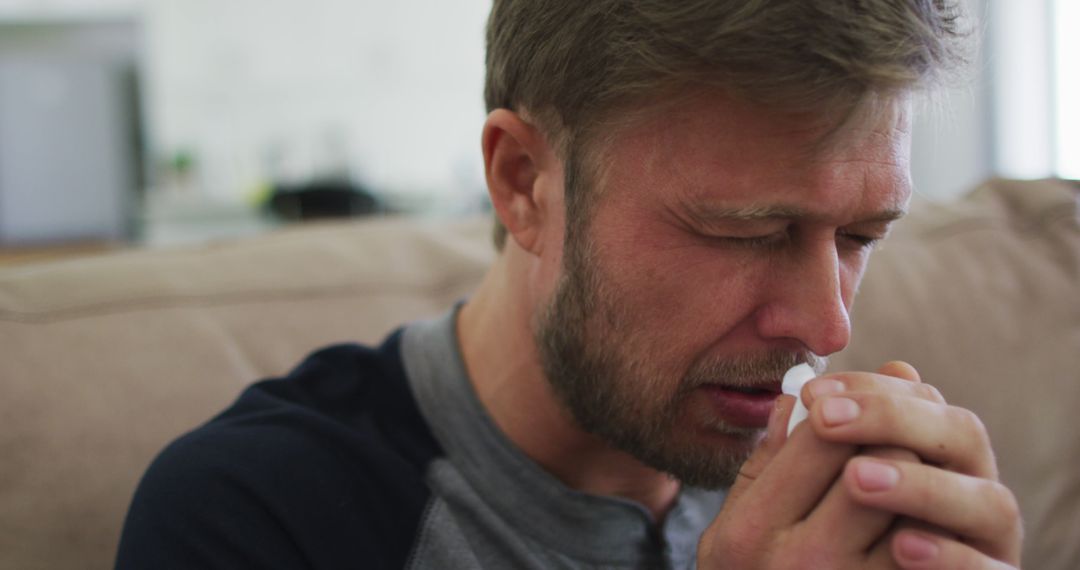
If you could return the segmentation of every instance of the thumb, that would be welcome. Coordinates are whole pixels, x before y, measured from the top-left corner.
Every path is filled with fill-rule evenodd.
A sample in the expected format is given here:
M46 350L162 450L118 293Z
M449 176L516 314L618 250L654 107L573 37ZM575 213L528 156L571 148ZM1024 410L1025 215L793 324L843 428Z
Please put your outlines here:
M787 437L787 423L797 401L793 396L782 394L777 399L771 413L764 438L740 469L735 481L729 490L725 502L727 504L735 504L740 496L744 494L764 470L786 441Z

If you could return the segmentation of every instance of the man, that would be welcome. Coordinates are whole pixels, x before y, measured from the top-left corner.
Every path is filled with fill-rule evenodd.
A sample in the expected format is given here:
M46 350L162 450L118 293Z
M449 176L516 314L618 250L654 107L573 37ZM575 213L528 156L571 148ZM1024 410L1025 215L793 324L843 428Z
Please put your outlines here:
M903 213L909 198L908 156L911 95L951 63L959 37L955 9L942 0L790 0L670 2L619 0L495 0L489 25L487 100L490 112L482 133L487 182L497 216L500 256L472 298L437 320L410 324L375 349L339 345L313 355L287 378L256 384L221 416L170 446L149 470L134 500L120 548L118 567L401 568L1002 568L1018 566L1020 529L1015 499L999 482L986 433L972 413L950 406L905 363L887 363L879 371L823 375L803 389L810 420L785 434L794 399L777 395L784 370L803 361L817 366L849 342L848 312L873 245Z

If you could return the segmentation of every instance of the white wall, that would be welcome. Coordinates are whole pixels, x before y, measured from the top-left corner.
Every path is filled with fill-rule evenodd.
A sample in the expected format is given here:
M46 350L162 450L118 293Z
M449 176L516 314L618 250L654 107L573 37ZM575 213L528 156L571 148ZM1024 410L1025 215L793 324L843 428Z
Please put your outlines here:
M299 178L348 169L379 191L443 193L474 191L481 183L479 137L483 116L483 32L489 0L323 0L316 2L301 0L148 0L146 11L148 102L158 148L162 153L191 148L197 155L206 192L222 196L237 195L264 177Z
M1056 0L1055 7L1051 17L1054 24L1053 33L1056 52L1054 76L1056 88L1053 97L1056 108L1056 123L1058 131L1055 140L1055 168L1061 176L1074 179L1080 179L1080 107L1076 103L1080 98L1080 36L1077 32L1077 26L1080 26L1080 2L1073 0Z
M912 176L915 192L920 196L936 200L945 200L960 195L994 173L994 154L996 146L994 141L992 88L994 75L990 64L992 47L985 35L989 27L989 12L984 0L967 0L966 7L973 20L969 24L977 33L978 46L970 55L971 61L958 80L923 95L916 101L912 143Z
M996 143L994 161L996 169L1004 176L1020 178L1035 178L1048 176L1054 170L1053 141L1055 135L1052 84L1052 31L1049 0L1000 0L989 3L988 28L992 41L988 51L987 63L993 78L995 139Z
M945 200L958 196L993 174L992 156L993 150L991 127L987 120L989 116L988 97L981 80L971 87L955 87L930 94L915 104L915 120L913 125L911 167L914 190L917 195L935 200Z
M144 87L149 143L160 160L182 151L193 153L197 161L198 190L224 200L237 200L270 177L294 179L349 170L378 191L435 194L477 192L482 182L478 141L483 117L483 30L491 0L0 0L0 18L100 18L123 14L138 14L144 25Z
M1080 175L1080 156L1070 156L1068 141L1080 139L1080 116L1064 83L1070 69L1075 77L1080 77L1076 50L1071 50L1074 24L1061 18L1067 11L1059 8L1056 21L1053 6L1078 6L1076 0L968 0L968 10L978 18L975 24L981 46L972 64L970 85L943 91L919 113L914 130L912 172L917 192L938 200L955 196L988 177L1033 178ZM1059 51L1057 59L1059 70L1055 70L1055 42ZM1080 80L1076 80L1075 92L1080 94Z

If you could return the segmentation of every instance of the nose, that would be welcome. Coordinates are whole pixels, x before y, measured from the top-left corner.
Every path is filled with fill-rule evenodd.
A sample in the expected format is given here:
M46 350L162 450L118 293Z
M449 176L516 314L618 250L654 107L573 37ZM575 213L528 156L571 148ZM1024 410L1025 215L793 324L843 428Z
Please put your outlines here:
M846 347L850 340L849 302L853 288L838 255L835 243L822 243L793 254L787 260L779 261L771 278L771 286L767 287L768 298L758 312L758 333L767 338L794 341L821 357L837 352Z

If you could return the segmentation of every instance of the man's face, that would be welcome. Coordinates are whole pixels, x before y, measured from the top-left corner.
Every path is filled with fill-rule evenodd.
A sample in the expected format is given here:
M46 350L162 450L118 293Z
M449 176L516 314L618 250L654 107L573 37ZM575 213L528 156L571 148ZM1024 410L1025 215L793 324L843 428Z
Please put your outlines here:
M844 348L849 336L848 311L875 239L881 238L909 201L907 105L901 105L877 124L858 127L824 148L814 146L828 127L715 96L660 113L620 133L602 154L605 167L577 191L598 193L588 218L577 221L569 214L561 276L545 309L536 316L535 333L544 370L557 396L583 429L693 486L727 487L761 436L785 370L807 360L821 369L821 357Z

